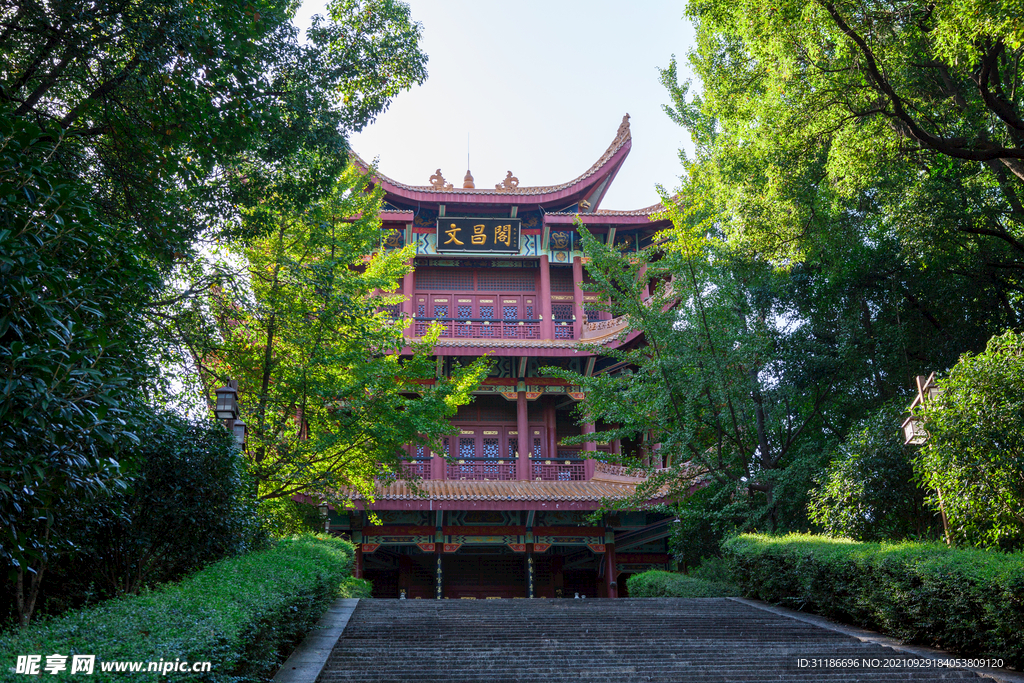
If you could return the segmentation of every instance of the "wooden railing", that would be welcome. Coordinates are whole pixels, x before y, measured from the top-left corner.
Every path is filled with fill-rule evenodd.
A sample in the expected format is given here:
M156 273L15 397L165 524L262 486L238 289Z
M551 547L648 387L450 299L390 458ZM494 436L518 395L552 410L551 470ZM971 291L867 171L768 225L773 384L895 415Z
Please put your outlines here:
M446 327L441 334L441 338L502 339L540 339L540 320L498 320L476 319L427 318L415 317L413 325L413 335L418 338L424 336L432 322L438 322Z
M531 459L531 478L536 481L585 481L585 461L577 457L579 451L567 451L559 450L557 459Z
M473 458L471 459L461 459L456 463L446 462L446 479L451 480L490 481L511 481L516 480L516 464L514 460L498 460L482 458Z

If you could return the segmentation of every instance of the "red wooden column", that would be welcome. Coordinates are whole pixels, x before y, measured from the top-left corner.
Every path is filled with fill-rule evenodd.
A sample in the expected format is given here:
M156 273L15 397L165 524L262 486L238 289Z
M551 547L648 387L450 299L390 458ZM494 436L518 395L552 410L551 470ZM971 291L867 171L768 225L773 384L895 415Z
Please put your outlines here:
M528 419L526 392L520 390L517 394L517 448L519 455L517 462L517 480L531 480L530 448L531 442Z
M579 340L583 329L583 291L581 285L583 278L583 270L581 257L577 256L573 258L573 280L574 302L574 339Z
M595 461L592 457L588 457L585 461L585 479L589 480L593 477L595 470ZM582 426L582 434L592 434L596 431L594 423L584 423ZM596 450L596 443L588 441L583 444L584 450L591 451Z
M553 401L549 400L544 407L544 422L546 431L545 458L550 459L555 459L557 455L556 409Z
M646 263L641 266L637 275L638 280L644 278L648 269L648 265ZM648 283L644 290L642 294L642 299L647 299L650 294L650 284Z
M405 298L402 304L401 309L403 316L411 319L414 315L414 285L415 279L413 270L404 275L402 283L402 293Z
M447 463L443 456L443 453L431 453L432 456L430 460L430 471L432 480L442 480L446 478L446 465Z
M606 550L604 560L606 563L605 569L606 593L608 598L618 598L616 575L616 568L615 547L615 543L605 543Z
M552 314L550 277L549 259L548 255L541 255L540 260L540 313L542 320L540 324L540 339L554 339L554 326Z

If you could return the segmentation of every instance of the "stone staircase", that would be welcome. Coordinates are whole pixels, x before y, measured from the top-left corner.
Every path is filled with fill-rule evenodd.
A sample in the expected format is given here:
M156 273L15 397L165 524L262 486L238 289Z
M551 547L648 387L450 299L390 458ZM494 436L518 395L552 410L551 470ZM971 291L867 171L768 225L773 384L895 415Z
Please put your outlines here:
M319 683L413 681L534 681L653 682L680 683L685 681L754 683L761 681L835 682L930 681L961 679L987 680L963 670L885 666L885 660L915 658L911 655L727 599L536 599L509 600L360 600L319 679ZM817 668L798 666L798 660L857 660L857 666ZM863 660L879 659L879 667Z

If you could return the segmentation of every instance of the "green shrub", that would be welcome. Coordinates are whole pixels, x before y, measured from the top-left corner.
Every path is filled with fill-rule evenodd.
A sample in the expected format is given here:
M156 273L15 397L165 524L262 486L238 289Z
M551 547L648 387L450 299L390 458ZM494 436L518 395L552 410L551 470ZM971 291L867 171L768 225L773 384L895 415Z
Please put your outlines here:
M372 582L364 579L360 579L350 576L345 579L339 589L339 597L348 598L370 598L372 590Z
M720 581L711 581L690 576L666 571L651 570L631 576L627 581L627 586L630 597L672 597L697 598L739 596L740 592L736 586Z
M952 549L940 544L924 543L878 544L807 535L778 536L744 535L729 539L721 546L732 569L732 576L745 595L881 631L908 641L942 648L973 656L1001 657L1012 666L1024 664L1024 555L972 549Z
M943 393L928 403L924 412L925 426L931 437L918 455L916 466L922 481L934 494L930 503L946 513L950 538L973 545L1009 550L1024 550L1024 477L1020 476L1024 468L1024 335L1007 332L990 340L985 351L977 355L965 354L951 370L948 378L937 381Z
M829 535L871 541L926 537L937 538L942 533L937 516L925 504L925 490L915 481L910 448L904 445L901 431L896 428L910 399L902 397L889 402L856 425L832 454L831 461L825 470L818 475L815 488L811 493L808 508L810 518Z
M296 641L315 623L343 588L350 593L365 592L365 581L346 582L354 550L349 542L329 537L302 536L279 541L269 549L220 561L180 582L140 595L110 600L0 636L0 681L16 681L25 678L13 673L17 654L49 655L96 654L94 681L125 681L125 673L101 672L101 661L212 661L212 671L204 674L187 674L190 680L217 682L254 681L268 679Z

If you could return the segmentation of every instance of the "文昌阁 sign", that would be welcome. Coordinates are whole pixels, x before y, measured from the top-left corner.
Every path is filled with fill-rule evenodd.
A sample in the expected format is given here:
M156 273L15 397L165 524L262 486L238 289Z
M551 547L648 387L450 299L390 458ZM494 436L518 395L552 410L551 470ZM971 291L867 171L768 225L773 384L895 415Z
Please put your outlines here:
M437 252L446 252L518 253L520 249L520 236L521 220L517 218L482 218L460 217L438 217L437 222Z

